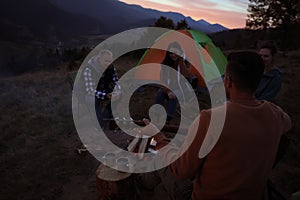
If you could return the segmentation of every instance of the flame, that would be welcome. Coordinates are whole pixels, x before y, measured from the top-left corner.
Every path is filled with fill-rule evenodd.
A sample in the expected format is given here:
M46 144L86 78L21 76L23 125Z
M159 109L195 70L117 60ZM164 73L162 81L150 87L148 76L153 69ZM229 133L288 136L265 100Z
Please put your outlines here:
M155 146L156 144L156 140L155 142L154 137L152 137L150 143L151 146Z
M154 138L153 136L150 143L153 143L154 139Z

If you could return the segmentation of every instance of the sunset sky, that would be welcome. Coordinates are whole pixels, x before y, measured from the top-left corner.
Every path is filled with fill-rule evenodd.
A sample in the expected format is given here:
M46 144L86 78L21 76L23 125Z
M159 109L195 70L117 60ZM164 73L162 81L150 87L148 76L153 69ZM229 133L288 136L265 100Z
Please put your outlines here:
M151 8L156 9L162 11L169 11L178 12L186 16L190 16L195 20L203 19L211 23L218 23L226 27L231 28L241 28L245 27L245 21L247 16L248 0L119 0L129 4L136 4L146 8Z

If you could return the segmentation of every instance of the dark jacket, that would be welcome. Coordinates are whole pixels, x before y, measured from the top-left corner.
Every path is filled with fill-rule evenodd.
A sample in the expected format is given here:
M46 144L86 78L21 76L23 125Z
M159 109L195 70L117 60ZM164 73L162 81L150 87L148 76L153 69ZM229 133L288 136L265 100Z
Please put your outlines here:
M78 95L79 96L83 97L82 100L86 99L87 96L90 96L92 98L97 98L94 100L98 101L105 100L106 98L106 94L111 93L113 90L118 81L118 77L117 76L116 71L113 65L108 66L103 73L103 70L98 65L96 57L92 57L88 62L88 65L79 72L80 74L80 79L74 84L76 84L74 90Z
M273 68L273 69L264 74L256 91L255 95L258 100L263 100L272 101L276 96L280 90L282 82L282 75L281 71L277 68Z

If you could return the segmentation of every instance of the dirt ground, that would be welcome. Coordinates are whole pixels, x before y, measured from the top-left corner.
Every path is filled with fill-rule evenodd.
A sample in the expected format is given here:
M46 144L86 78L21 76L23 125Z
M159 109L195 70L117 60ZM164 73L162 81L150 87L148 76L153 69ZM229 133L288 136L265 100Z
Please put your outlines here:
M1 132L0 137L0 174L1 178L0 187L0 199L38 199L48 200L52 199L67 200L92 200L97 199L97 193L95 172L100 163L89 153L78 155L74 150L82 145L72 119L71 98L71 88L67 71L62 70L49 72L36 72L13 77L0 78L0 97L1 101L0 108L1 112L0 121ZM293 119L293 129L289 134L291 143L286 154L274 170L271 177L274 183L284 191L290 194L300 190L300 104L300 78L300 51L293 51L285 55L279 55L277 62L283 73L283 84L282 89L276 101ZM155 89L147 86L144 91L137 93L133 98L132 115L137 118L141 118L147 114L147 110L153 101ZM127 57L117 61L116 65L120 75L127 71L130 67L135 65L136 59ZM150 193L144 193L150 199L155 197ZM155 191L159 194L163 194L163 191ZM115 135L116 140L122 139Z

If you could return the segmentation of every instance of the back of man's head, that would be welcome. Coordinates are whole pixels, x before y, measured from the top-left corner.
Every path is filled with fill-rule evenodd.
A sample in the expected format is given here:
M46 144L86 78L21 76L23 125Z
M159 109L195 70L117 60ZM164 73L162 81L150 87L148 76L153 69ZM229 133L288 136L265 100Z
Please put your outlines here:
M237 89L249 92L254 92L258 86L264 71L264 64L261 58L257 53L247 51L244 51L240 52L235 52L228 55L228 61L227 70L226 72L234 84Z

